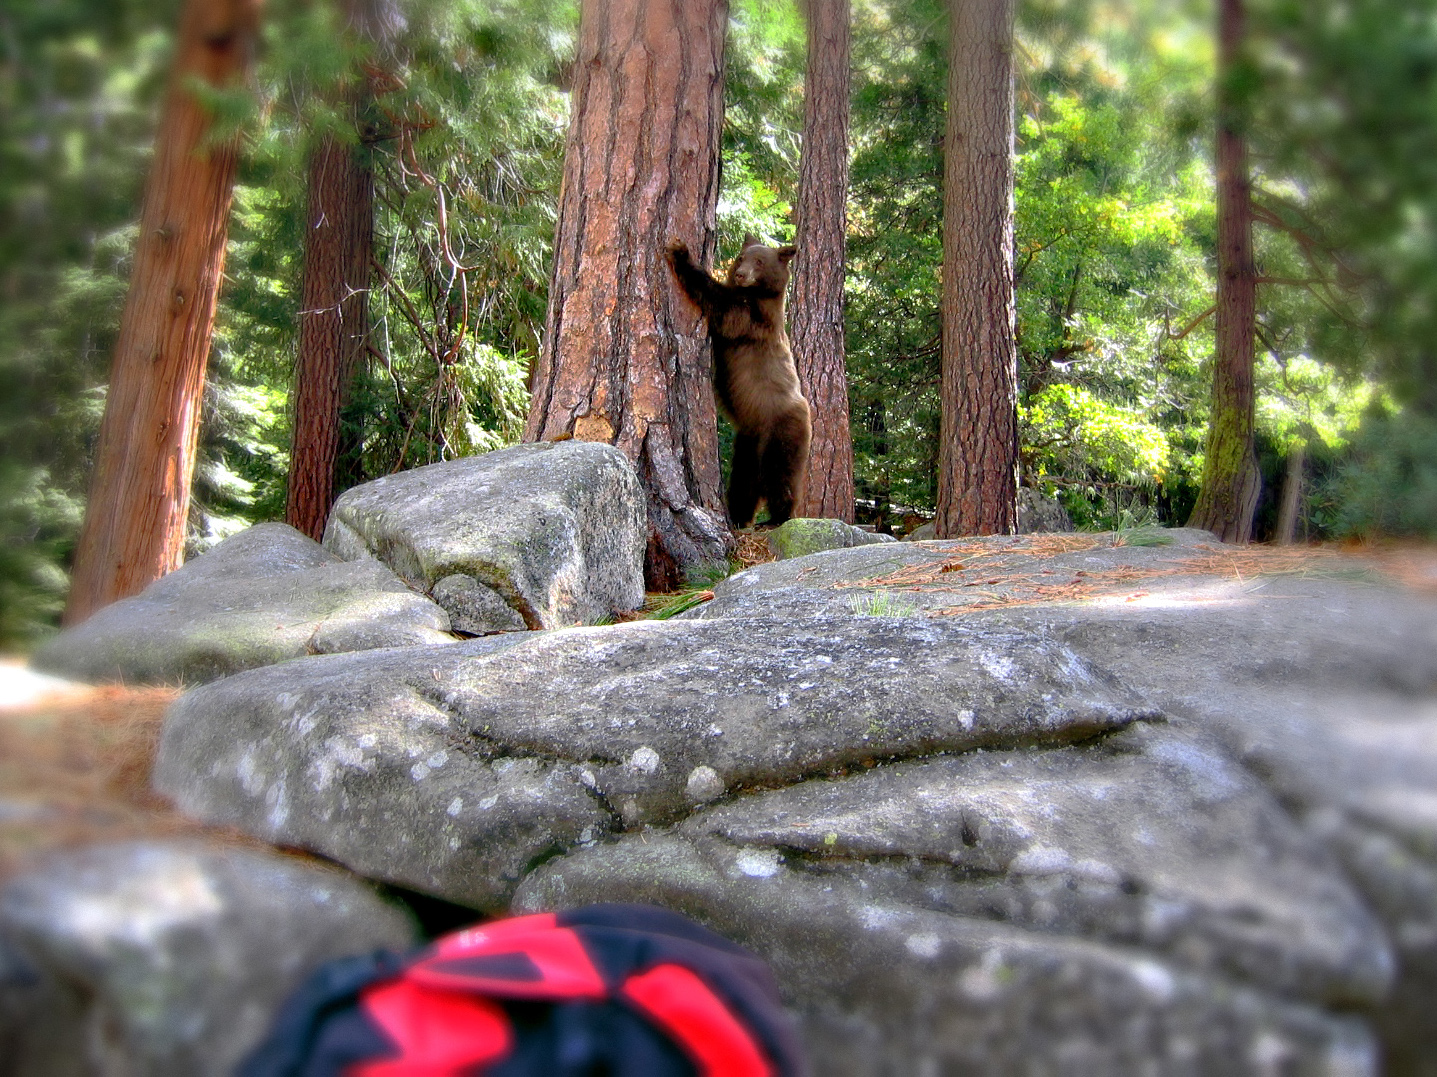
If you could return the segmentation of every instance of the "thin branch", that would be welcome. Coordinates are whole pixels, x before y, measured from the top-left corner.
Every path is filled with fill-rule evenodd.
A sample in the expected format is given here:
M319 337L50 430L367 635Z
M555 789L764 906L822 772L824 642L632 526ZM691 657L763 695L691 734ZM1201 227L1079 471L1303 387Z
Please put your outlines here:
M1298 278L1263 276L1255 277L1254 283L1261 285L1276 285L1298 287L1310 287L1318 285L1330 287L1336 286L1335 282L1321 277L1311 278Z
M1190 334L1217 311L1217 305L1215 303L1192 321L1189 325L1176 335L1168 333L1167 339L1174 342L1180 341Z
M441 362L441 355L437 344L433 341L425 323L411 301L383 264L376 258L371 257L371 265L379 275L387 290L397 299L406 318L414 328L421 342L437 365Z

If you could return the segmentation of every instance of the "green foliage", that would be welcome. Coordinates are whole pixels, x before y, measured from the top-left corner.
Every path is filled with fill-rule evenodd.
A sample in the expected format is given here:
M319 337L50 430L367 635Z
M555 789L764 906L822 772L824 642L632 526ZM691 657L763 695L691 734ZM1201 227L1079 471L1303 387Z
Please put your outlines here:
M854 84L846 314L856 485L860 498L927 507L934 503L938 444L939 269L942 256L942 146L945 75L943 5L935 0L919 0L912 4L872 2L854 6Z
M1356 435L1354 449L1333 478L1320 489L1318 510L1329 529L1335 534L1363 538L1389 534L1437 539L1437 420L1413 409L1394 413L1380 407L1369 414Z
M1163 430L1147 420L1138 409L1125 408L1099 398L1085 388L1057 382L1044 388L1019 407L1022 466L1032 485L1048 492L1062 492L1065 505L1078 522L1119 526L1111 517L1136 499L1132 495L1154 491L1163 483L1171 463L1171 446Z
M746 232L776 242L790 242L793 236L792 204L796 196L803 113L804 25L797 6L789 0L737 0L731 6L731 21L726 53L725 104L721 185L718 213L718 244L720 261L737 252Z
M0 646L33 639L55 620L66 583L63 567L79 523L88 474L90 444L104 406L102 390L125 292L139 191L165 72L175 6L127 0L13 0L0 11Z
M376 242L368 360L345 411L347 482L499 446L519 437L545 313L578 0L409 0L377 41L348 32L333 0L270 0L253 84L205 96L224 135L239 131L244 144L191 513L191 550L283 511L302 261L306 159L325 135L355 145L376 175ZM1214 51L1208 5L1142 0L1026 0L1020 7L1015 253L1024 483L1059 494L1079 523L1140 537L1144 525L1183 522L1201 469L1212 351L1215 235L1210 156ZM1252 0L1252 60L1239 71L1256 165L1260 274L1258 437L1275 461L1300 444L1327 471L1309 516L1332 533L1433 533L1437 315L1437 19L1406 0ZM32 637L54 618L84 495L178 5L122 0L10 0L0 12L0 644ZM852 158L846 322L858 494L879 505L933 506L938 452L939 318L946 37L945 0L854 0ZM721 259L750 231L780 242L793 236L806 37L800 6L790 0L735 0L731 7L718 233Z
M1206 408L1205 362L1211 352L1211 326L1199 318L1211 301L1210 257L1213 228L1210 173L1190 134L1210 73L1210 56L1169 25L1103 21L1082 8L1031 6L1024 13L1016 194L1016 268L1020 387L1025 427L1025 483L1080 492L1099 521L1189 484ZM859 7L848 302L850 371L857 479L863 495L929 509L934 503L939 428L939 311L942 220L942 144L946 71L944 6L935 2L904 5L873 0ZM1135 452L1117 449L1124 435L1142 432Z
M1398 0L1334 0L1316 5L1294 0L1264 0L1253 9L1262 84L1254 98L1253 136L1268 165L1257 196L1272 231L1287 233L1295 243L1305 291L1326 316L1315 319L1323 359L1380 376L1404 402L1428 415L1437 414L1437 358L1431 343L1437 336L1437 247L1431 234L1437 215L1437 24L1428 8Z
M332 9L303 3L270 15L270 54L260 73L267 120L251 154L233 244L247 259L251 279L228 292L222 328L235 333L235 370L252 385L287 385L297 317L305 156L325 132L359 143L376 177L376 262L370 297L370 358L346 412L349 440L360 448L348 469L351 482L408 467L494 448L518 440L527 406L526 375L542 329L567 103L557 81L575 27L576 7L560 0L469 3L407 5L405 30L376 46L336 31ZM363 84L375 92L359 131L337 102ZM287 418L257 434L274 444L288 444Z
M10 644L34 641L60 613L69 579L58 565L69 538L78 524L83 508L81 503L58 488L43 469L28 468L9 460L0 460L0 583L0 642Z

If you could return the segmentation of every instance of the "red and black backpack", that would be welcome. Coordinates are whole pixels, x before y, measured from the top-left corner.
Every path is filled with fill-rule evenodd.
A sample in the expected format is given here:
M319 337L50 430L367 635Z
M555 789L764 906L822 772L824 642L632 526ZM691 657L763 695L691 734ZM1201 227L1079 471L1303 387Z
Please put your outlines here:
M781 1005L772 975L757 956L674 913L650 906L612 904L486 923L445 936L410 958L386 952L334 961L320 968L283 1006L268 1037L240 1066L236 1077L799 1077L807 1072L794 1030Z

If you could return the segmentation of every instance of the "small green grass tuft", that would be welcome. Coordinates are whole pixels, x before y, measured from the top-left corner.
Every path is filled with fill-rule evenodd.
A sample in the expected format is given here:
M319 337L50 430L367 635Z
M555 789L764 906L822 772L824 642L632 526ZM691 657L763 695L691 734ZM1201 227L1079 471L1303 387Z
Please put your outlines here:
M856 594L850 597L849 604L853 613L859 616L886 617L906 617L918 615L920 611L917 605L911 600L887 591L875 591L875 592Z
M1114 542L1114 546L1148 547L1159 547L1172 545L1175 539L1161 527L1149 526L1142 526L1129 529L1118 529Z
M671 594L655 595L645 605L647 612L647 619L658 620L669 619L696 607L712 599L714 595L712 590L703 588L694 588Z

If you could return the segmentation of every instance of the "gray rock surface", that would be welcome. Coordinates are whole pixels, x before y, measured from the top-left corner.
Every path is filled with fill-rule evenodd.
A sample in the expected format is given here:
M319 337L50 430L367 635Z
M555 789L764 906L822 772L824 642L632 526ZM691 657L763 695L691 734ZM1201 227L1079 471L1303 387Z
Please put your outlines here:
M827 550L849 548L862 545L876 545L897 541L893 536L869 531L836 519L810 518L793 518L767 534L768 544L775 557L782 560Z
M882 767L843 780L815 781L757 795L692 816L679 830L688 837L715 835L738 847L776 849L805 859L805 870L845 879L892 902L1146 949L1198 972L1227 974L1277 992L1334 1005L1379 1003L1392 985L1393 963L1384 933L1325 848L1309 839L1253 777L1229 760L1217 745L1167 726L1144 723L1090 744L1047 751L989 751Z
M417 590L431 595L453 615L456 628L476 634L515 629L515 617L531 630L590 623L639 606L643 600L643 559L647 537L645 499L639 481L627 459L613 446L577 441L521 445L473 457L417 468L378 479L346 491L334 506L324 538L325 546L347 561L376 557Z
M279 855L189 842L129 842L64 854L11 881L0 894L0 1070L15 1077L141 1074L151 1077L224 1077L267 1029L275 1007L315 966L330 958L380 947L406 948L415 941L408 915L380 899L369 886L339 871Z
M902 541L914 542L932 540L936 539L936 522L929 521L915 528L903 537Z
M1030 539L991 539L921 543L759 566L720 584L713 601L685 616L698 618L827 616L877 605L899 606L913 619L956 619L978 632L1051 634L1186 727L1203 730L1267 787L1313 841L1323 844L1379 919L1397 953L1397 984L1390 1000L1376 1010L1392 1073L1437 1074L1437 1032L1428 1015L1437 995L1437 798L1437 603L1376 580L1361 562L1324 561L1328 567L1285 575L1255 576L1215 571L1234 552L1205 532L1178 530L1109 536L1054 536L1036 559Z
M1437 1074L1437 710L1437 603L1376 581L1360 564L1331 560L1321 572L1256 577L1207 532L1176 530L911 543L836 550L750 568L717 586L714 600L676 620L492 637L459 644L308 658L200 688L179 700L166 722L156 780L189 813L318 851L362 872L486 909L538 910L600 900L648 900L688 912L772 959L824 1074L1421 1075Z
M1075 527L1066 509L1056 498L1047 497L1037 490L1027 487L1020 487L1018 494L1017 529L1018 534L1074 532Z
M903 900L903 884L885 887L772 846L734 844L715 836L678 834L627 836L616 844L583 850L538 868L521 886L514 907L527 912L607 900L651 901L689 914L767 957L803 1023L815 1074L903 1077L914 1074L970 1074L988 1077L1028 1074L1376 1075L1378 1048L1363 1022L1283 999L1218 976L1197 973L1134 947L1103 945L1053 932L1023 930L995 920L936 911L931 900ZM906 858L874 866L901 877L909 871ZM906 896L922 896L923 879L909 879Z
M871 613L870 597L885 596L883 607L912 615L954 614L1019 601L1036 606L1053 606L1104 590L1124 600L1140 589L1150 597L1161 591L1178 597L1216 593L1207 562L1223 555L1223 545L1209 532L1193 529L1154 529L1125 533L1087 534L909 541L830 552L822 555L759 564L729 577L714 588L715 599L682 616L698 620L734 616L789 618L825 613Z
M502 596L493 588L468 575L454 574L443 578L436 583L432 593L434 600L449 613L454 630L475 635L483 635L503 631L524 631L528 627L519 612L507 604Z
M501 906L530 864L622 826L672 819L731 790L780 784L889 759L1012 744L1062 744L1125 727L1149 714L1096 671L1041 637L974 636L961 626L844 617L776 629L739 620L709 623L643 622L457 645L310 660L228 679L184 695L167 716L156 769L156 785L192 816L240 826L267 840L314 849L366 874L489 908Z
M449 616L437 605L407 588L394 574L375 561L346 563L297 531L281 523L265 523L239 533L147 587L140 595L111 604L43 645L31 660L37 668L92 682L123 680L130 683L197 683L304 655L451 642Z

